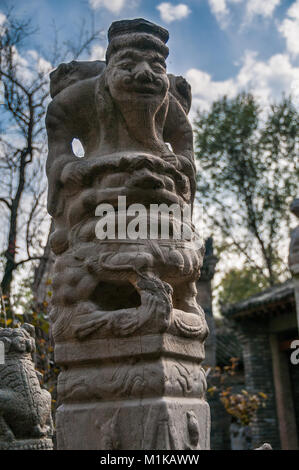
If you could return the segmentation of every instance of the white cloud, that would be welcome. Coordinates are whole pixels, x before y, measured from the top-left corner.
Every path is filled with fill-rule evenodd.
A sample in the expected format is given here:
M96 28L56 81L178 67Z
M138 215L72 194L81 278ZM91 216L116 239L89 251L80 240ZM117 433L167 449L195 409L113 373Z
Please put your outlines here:
M41 56L39 55L37 51L33 49L34 50L29 50L25 53L30 61L32 66L37 69L39 73L47 74L53 69L53 65L48 61ZM28 61L26 65L27 67L28 65Z
M4 14L0 12L0 26L3 25L3 24L6 20L6 15L4 15Z
M287 14L287 18L285 18L279 27L280 33L285 37L286 41L287 50L294 56L299 55L299 0L295 0L297 1L288 9Z
M215 100L220 96L225 94L231 96L235 93L235 84L233 79L229 79L224 81L213 81L210 74L204 71L197 69L190 69L187 73L187 79L190 83L192 87L192 91L194 98L208 104Z
M0 12L0 36L4 35L5 29L3 26L7 18L6 17L3 13Z
M126 0L89 0L90 7L95 10L100 8L103 7L116 14L120 12L126 5Z
M258 15L265 17L271 17L276 7L280 4L281 0L248 0L247 3L246 10L250 20L253 16Z
M224 95L231 97L236 94L236 88L235 84L234 79L230 79L223 81L213 81L211 75L204 71L195 68L187 70L186 77L192 88L192 96L193 96L191 113L190 116L191 120L195 116L195 112L197 108L203 109L207 110L213 101Z
M225 94L230 98L234 97L238 93L245 90L252 92L263 106L267 106L271 100L279 98L284 90L287 94L294 92L294 85L299 83L299 68L292 65L288 54L278 54L274 55L267 61L259 61L257 57L257 53L252 51L246 51L241 68L236 76L223 81L214 81L208 73L198 69L191 69L187 71L186 76L192 87L193 99L193 111L191 117L194 117L194 111L198 106L202 109L208 109L212 102Z
M101 60L105 60L105 49L103 46L96 44L97 45L93 45L89 59L90 61Z
M18 49L14 46L12 46L12 52L13 62L16 67L16 74L19 80L21 80L26 86L29 82L30 83L33 78L33 72L30 66L29 60L24 56L20 55Z
M182 4L174 5L168 2L163 2L157 6L157 8L160 12L160 16L164 22L169 23L173 21L182 19L187 17L191 12L190 8L185 4Z
M253 17L257 15L265 17L271 17L276 7L280 4L281 0L208 0L209 5L212 13L213 13L221 27L224 28L228 27L232 11L231 8L231 4L235 4L242 3L245 7L245 12L246 18L244 24L245 24L251 21Z
M37 77L37 73L42 75L48 78L49 72L53 69L53 65L39 54L36 50L29 50L21 55L18 50L14 45L12 49L13 62L16 68L16 75L20 82L27 86L32 86Z
M229 11L227 7L226 0L208 0L209 2L210 8L220 25L220 26L225 27L227 26L227 22L228 16Z
M27 53L27 55L31 58L36 61L38 60L39 56L38 52L36 50L32 49L33 50L28 50Z
M37 61L37 71L45 75L49 73L53 68L53 65L48 61L42 57L40 56Z
M209 5L212 13L213 13L221 27L224 28L228 26L230 9L229 11L228 4L231 3L240 3L244 0L208 0Z
M228 12L227 3L226 5L226 0L209 0L209 4L212 12L216 17L226 15Z

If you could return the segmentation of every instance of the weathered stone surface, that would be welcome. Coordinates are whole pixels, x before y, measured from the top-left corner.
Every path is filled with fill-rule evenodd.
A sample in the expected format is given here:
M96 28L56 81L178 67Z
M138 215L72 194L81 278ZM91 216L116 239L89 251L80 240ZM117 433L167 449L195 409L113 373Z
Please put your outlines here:
M34 328L26 323L22 328L15 329L5 328L0 328L0 340L5 346L5 363L0 365L0 450L44 450L53 448L52 441L53 427L51 415L51 395L47 390L41 389L31 356L35 349L35 342L33 336Z
M51 316L56 361L64 368L59 378L58 392L61 405L57 415L57 442L60 449L162 449L209 448L209 409L204 399L206 385L205 376L200 364L204 356L203 344L208 332L203 310L196 302L196 284L200 271L204 249L194 238L194 228L190 219L186 236L181 238L151 236L152 217L151 204L177 204L178 209L192 208L196 185L192 129L187 117L191 102L190 85L181 77L166 74L166 66L168 31L143 19L115 22L110 26L106 62L75 62L60 65L51 75L51 93L53 100L48 107L47 124L49 147L47 170L49 185L48 210L56 222L50 245L57 256L53 281L53 298ZM103 215L97 212L100 204L109 204L117 210L115 238L98 239L96 226ZM145 210L139 214L139 225L149 229L145 237L120 237L119 232L124 223L127 229L135 216L133 209L128 213L129 205L141 203ZM76 158L71 145L74 138L81 140L85 153L83 158ZM181 221L175 212L169 223L170 233ZM119 205L119 196L125 197L124 207ZM164 220L161 213L159 231Z
M119 450L123 449L138 450L149 450L153 449L166 450L209 450L209 439L208 434L210 417L208 404L204 400L194 399L167 398L153 399L154 398L122 401L88 402L70 405L66 404L58 409L57 418L57 430L62 448L83 450L87 448L99 450ZM69 432L76 429L80 428L80 432Z
M214 255L213 248L213 240L210 236L205 242L205 254L202 265L200 278L197 282L197 291L198 289L197 300L198 304L201 305L204 310L209 330L209 335L205 344L205 358L204 362L207 367L216 367L216 334L212 306L212 280L214 276L216 265L219 259Z

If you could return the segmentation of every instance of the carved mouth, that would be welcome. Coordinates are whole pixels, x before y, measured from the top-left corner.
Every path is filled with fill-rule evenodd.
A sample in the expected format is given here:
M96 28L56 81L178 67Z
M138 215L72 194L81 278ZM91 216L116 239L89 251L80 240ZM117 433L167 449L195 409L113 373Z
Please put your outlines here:
M136 88L135 91L140 94L156 94L160 92L160 90L156 88L152 87L143 87L141 88Z
M159 94L161 91L161 87L156 85L144 84L132 84L128 89L128 91L133 92L144 95L148 95Z

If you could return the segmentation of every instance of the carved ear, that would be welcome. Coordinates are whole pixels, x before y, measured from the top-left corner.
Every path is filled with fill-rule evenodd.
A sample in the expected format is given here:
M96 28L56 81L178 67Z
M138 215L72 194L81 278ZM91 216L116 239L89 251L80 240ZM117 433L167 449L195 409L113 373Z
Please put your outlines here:
M170 74L168 74L170 85L169 91L178 101L183 108L186 114L188 114L190 110L191 104L192 99L191 88L190 84L181 76L177 76Z
M35 344L35 340L32 338L30 338L26 340L26 351L30 353L36 352L35 351L36 349Z
M35 330L34 326L28 323L24 323L22 326L22 330L23 329L29 333L31 337L35 338Z
M61 71L61 65L54 70L49 74L50 80L50 94L51 98L54 98L59 91L60 91L58 87L59 75Z

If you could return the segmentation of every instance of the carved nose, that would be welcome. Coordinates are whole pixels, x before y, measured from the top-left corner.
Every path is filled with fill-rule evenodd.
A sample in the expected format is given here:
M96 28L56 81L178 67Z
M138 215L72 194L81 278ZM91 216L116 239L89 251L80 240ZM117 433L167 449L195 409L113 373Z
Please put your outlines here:
M138 64L138 65L135 69L135 79L140 82L143 83L153 82L154 81L154 77L152 72L150 68L147 63L141 63L143 64Z

